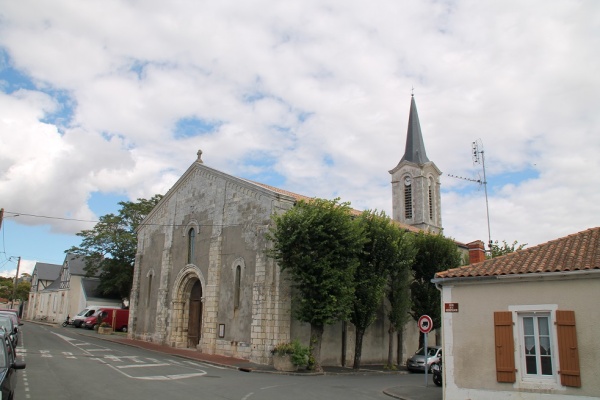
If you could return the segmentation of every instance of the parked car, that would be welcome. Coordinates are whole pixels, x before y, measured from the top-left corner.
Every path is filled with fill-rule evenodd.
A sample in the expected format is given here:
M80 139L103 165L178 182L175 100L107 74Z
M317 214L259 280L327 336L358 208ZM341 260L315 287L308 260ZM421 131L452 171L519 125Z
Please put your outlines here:
M129 309L123 309L103 308L98 310L96 314L90 317L86 318L84 323L86 328L93 329L97 327L100 323L105 322L112 326L113 330L118 331L127 332L128 321L129 317Z
M18 345L18 327L14 325L12 319L8 316L0 316L0 329L7 334L11 341L14 348Z
M21 322L18 310L14 309L10 309L0 308L0 312L4 312L12 314L16 316L17 320L17 325L23 325L23 323Z
M9 337L5 332L0 332L0 358L0 388L1 392L0 397L2 399L13 399L17 381L17 375L16 370L25 369L26 365L25 362L17 361L14 346L13 346Z
M15 313L3 311L0 310L0 316L4 316L9 318L13 321L13 325L16 327L23 325L18 317Z
M410 372L417 371L425 371L425 361L424 348L420 348L420 349L416 351L414 355L407 359L406 367ZM440 346L432 346L427 348L427 365L428 371L431 371L432 364L437 362L441 360L442 355L442 351Z

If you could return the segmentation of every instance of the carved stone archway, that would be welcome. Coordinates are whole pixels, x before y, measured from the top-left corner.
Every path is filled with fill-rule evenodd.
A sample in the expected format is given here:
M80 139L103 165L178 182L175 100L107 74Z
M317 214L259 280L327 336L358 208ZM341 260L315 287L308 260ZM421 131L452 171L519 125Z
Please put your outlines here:
M179 273L175 279L173 289L171 301L171 321L169 331L169 341L173 347L182 348L188 347L188 329L190 325L190 307L199 311L199 320L197 321L200 327L199 331L201 334L201 328L203 324L202 317L202 310L204 301L204 297L200 297L200 304L191 300L192 292L195 286L194 294L200 293L202 295L205 291L206 285L204 276L198 267L189 263ZM198 289L198 282L200 286Z

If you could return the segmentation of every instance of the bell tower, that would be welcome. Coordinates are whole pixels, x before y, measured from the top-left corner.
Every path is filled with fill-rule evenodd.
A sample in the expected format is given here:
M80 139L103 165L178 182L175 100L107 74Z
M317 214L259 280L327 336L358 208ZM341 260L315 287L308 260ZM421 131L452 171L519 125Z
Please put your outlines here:
M441 172L433 162L428 159L426 153L417 111L414 95L411 95L411 101L405 151L404 155L396 167L390 171L392 183L392 200L393 204L392 215L393 220L427 231L438 233L442 230L441 213L440 180Z

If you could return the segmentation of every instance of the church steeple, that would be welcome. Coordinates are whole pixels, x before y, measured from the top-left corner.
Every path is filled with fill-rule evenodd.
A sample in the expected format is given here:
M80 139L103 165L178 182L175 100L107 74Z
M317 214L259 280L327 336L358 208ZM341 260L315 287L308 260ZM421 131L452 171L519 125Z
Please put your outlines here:
M405 152L401 160L405 160L413 163L422 164L429 162L426 152L421 130L416 104L414 99L414 95L411 95L411 101L407 134Z
M411 101L405 151L399 163L393 170L389 171L392 176L393 219L400 222L417 227L426 231L438 232L442 230L441 217L440 177L441 172L427 156L417 111L415 99L413 94Z

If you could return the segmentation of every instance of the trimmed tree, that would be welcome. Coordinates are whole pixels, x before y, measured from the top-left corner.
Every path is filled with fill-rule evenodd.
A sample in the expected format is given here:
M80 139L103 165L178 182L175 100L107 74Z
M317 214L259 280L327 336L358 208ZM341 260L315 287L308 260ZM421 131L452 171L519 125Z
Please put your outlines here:
M117 215L109 214L100 217L100 221L90 230L85 230L76 234L82 238L81 244L71 248L65 252L75 254L84 257L86 276L99 276L100 282L98 289L106 296L118 296L122 299L129 299L133 278L133 273L137 243L137 235L135 231L141 222L161 199L163 195L156 195L149 199L140 199L136 202L118 202L121 207Z
M267 236L272 242L273 246L268 255L276 260L282 270L289 272L293 289L293 316L300 321L309 323L311 327L311 359L315 361L313 368L318 371L322 371L320 357L322 337L325 326L343 320L347 320L351 312L354 293L354 272L358 264L358 255L362 250L364 239L359 225L353 222L349 203L339 203L339 199L332 200L314 199L307 202L302 200L285 213L273 217L273 224Z
M360 369L363 338L367 328L376 320L378 310L381 309L388 280L388 271L402 262L401 255L398 250L398 239L401 230L382 212L364 211L356 221L364 232L366 239L363 250L359 255L359 263L355 273L355 290L353 308L350 321L355 327L355 348L353 369Z
M415 247L417 252L413 266L414 279L411 285L411 298L412 302L411 315L416 322L421 315L428 315L432 318L434 330L441 326L441 316L440 293L431 281L436 273L452 268L460 266L462 258L454 241L445 237L440 234L433 234L421 232L415 236ZM423 346L424 337L420 334L419 347Z
M387 298L390 306L388 314L388 318L390 322L388 344L388 359L387 364L390 369L394 366L393 357L394 333L396 333L397 341L396 364L401 365L403 358L403 348L402 350L404 328L406 324L411 318L411 301L410 284L413 278L412 267L416 253L416 249L413 243L413 234L403 230L398 230L396 240L398 255L396 262L391 265L389 269L389 284L387 288Z

